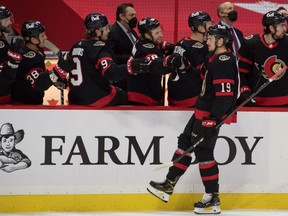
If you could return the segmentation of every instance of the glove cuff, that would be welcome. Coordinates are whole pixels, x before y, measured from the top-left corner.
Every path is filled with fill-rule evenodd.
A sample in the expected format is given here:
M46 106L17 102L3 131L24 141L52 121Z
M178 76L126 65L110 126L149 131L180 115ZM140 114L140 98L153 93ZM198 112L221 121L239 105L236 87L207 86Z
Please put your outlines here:
M22 59L22 55L18 53L14 52L9 49L7 53L8 57L10 57L11 60L15 62L20 63L20 62Z
M60 67L59 66L57 63L53 69L53 71L54 71L58 74L60 78L65 79L67 79L68 72L64 70Z

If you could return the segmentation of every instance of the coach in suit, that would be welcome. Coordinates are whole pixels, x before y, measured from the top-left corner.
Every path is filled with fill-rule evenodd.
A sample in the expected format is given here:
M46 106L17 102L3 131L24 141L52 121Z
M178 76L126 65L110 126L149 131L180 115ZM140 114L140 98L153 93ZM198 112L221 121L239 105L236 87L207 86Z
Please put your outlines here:
M133 29L137 24L136 12L132 3L123 3L117 7L116 14L116 22L112 26L108 39L107 44L110 48L114 61L118 64L126 64L131 54L133 46L138 39L137 33ZM114 84L124 90L128 89L127 88L126 80L124 80Z
M223 25L227 26L230 30L230 31L232 38L229 49L230 49L237 55L240 48L244 41L244 39L242 31L234 27L233 28L233 23L237 20L237 16L238 16L237 12L234 8L234 5L230 2L224 2L219 5L217 9L217 14L220 20L220 24Z

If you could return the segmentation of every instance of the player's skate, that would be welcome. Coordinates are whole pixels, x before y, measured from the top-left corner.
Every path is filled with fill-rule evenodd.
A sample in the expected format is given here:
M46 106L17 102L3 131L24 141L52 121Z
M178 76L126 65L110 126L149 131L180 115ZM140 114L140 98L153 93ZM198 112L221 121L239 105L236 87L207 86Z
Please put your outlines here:
M199 214L220 214L221 212L220 205L220 201L218 193L205 193L202 199L203 200L201 200L194 204L194 213Z
M172 195L174 188L175 184L176 186L176 181L173 182L173 181L166 179L165 181L161 182L150 181L149 185L147 189L151 194L155 196L161 200L168 203L170 195Z

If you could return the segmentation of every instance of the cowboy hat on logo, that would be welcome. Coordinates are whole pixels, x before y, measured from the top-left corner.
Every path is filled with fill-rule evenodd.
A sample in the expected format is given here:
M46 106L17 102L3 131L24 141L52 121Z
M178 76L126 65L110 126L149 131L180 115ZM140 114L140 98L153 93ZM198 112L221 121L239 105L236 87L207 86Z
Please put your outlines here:
M0 129L0 140L4 135L5 137L10 136L14 136L15 138L15 144L16 144L22 141L22 140L24 136L24 132L23 130L19 130L16 132L15 132L13 127L11 123L6 123L2 125Z

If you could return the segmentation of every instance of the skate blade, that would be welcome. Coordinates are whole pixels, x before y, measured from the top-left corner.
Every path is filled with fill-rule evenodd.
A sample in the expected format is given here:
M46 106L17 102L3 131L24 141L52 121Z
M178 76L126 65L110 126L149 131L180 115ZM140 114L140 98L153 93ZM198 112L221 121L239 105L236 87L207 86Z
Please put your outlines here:
M165 193L162 191L156 189L150 186L148 188L147 186L147 191L162 201L166 203L170 200L169 199L170 195Z
M213 207L203 208L194 208L194 213L197 214L220 214L221 212L220 206L211 206Z

